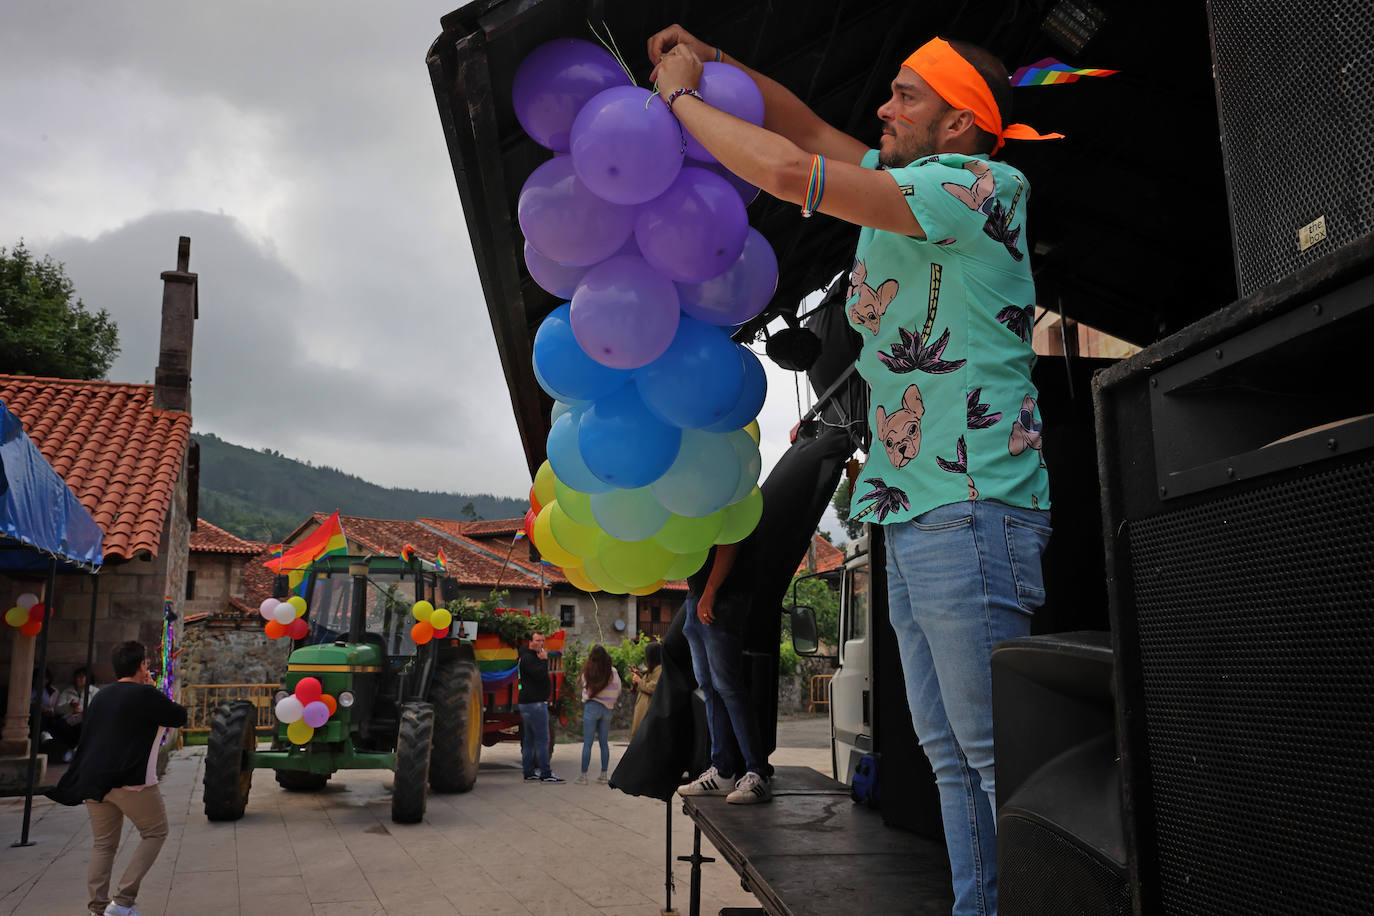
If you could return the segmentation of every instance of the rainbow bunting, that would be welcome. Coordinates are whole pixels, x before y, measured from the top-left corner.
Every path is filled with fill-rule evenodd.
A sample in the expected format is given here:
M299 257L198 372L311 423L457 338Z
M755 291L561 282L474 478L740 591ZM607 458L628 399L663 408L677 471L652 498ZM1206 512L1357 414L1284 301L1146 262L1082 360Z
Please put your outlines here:
M440 572L446 572L447 568L447 564L446 557L442 548L440 548L434 561L436 569Z
M1011 87L1073 83L1083 76L1100 77L1112 75L1120 71L1106 69L1090 68L1073 68L1054 58L1046 58L1018 69L1010 77Z
M274 554L264 565L275 573L306 570L313 562L327 556L344 555L348 554L348 545L340 524L339 515L337 510L312 533L299 543Z

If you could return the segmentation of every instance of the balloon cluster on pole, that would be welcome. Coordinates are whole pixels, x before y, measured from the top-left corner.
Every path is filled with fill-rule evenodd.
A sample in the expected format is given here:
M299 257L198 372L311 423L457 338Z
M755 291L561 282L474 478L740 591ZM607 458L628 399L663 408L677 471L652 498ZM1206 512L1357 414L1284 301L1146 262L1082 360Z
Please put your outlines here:
M35 636L41 632L45 618L51 617L51 612L44 602L39 601L38 597L31 593L24 593L17 598L15 604L5 612L4 619L6 624L16 629L25 636Z
M751 351L731 340L730 331L760 314L777 288L777 258L765 238L748 225L746 206L757 190L726 172L679 124L660 96L635 86L611 54L590 42L561 38L536 48L518 67L513 88L515 116L531 138L556 154L529 175L519 197L517 217L525 237L524 258L532 280L563 302L542 321L532 346L535 379L554 400L546 460L536 475L523 530L543 556L582 590L645 594L701 568L712 545L739 542L755 528L761 513L757 416L767 394L763 366ZM763 97L747 73L726 64L707 63L699 91L707 102L755 124L763 123Z
M309 631L309 625L304 618L308 608L304 598L298 595L283 601L273 597L266 598L260 605L259 612L265 621L265 634L272 639L287 637L296 640L305 638Z
M294 693L278 700L274 711L278 720L287 726L287 737L293 744L304 745L312 740L316 730L323 727L337 710L337 701L335 697L324 693L320 681L314 677L306 676L297 683Z

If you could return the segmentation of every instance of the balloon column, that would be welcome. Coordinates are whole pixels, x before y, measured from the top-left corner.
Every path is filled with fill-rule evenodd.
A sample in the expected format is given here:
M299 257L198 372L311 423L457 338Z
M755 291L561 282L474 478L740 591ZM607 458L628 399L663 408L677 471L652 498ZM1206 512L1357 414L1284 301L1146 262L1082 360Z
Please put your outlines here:
M303 639L308 635L309 627L304 617L307 611L307 604L302 596L293 596L284 601L274 598L267 598L260 604L259 613L265 620L265 634L273 640L285 636L295 640Z
M756 526L762 510L757 422L767 388L759 358L730 338L730 330L760 314L777 287L777 260L768 242L747 224L746 204L757 190L723 173L709 152L686 135L660 96L635 86L613 56L590 42L560 38L536 49L518 67L513 87L515 116L531 137L557 154L530 174L519 196L518 211L530 276L546 291L567 301L546 317L535 335L533 358L536 380L555 401L545 463L537 473L524 530L544 556L582 590L645 594L701 568L712 545L739 542ZM707 63L700 88L706 101L758 125L763 120L763 98L749 76L727 64Z
M19 596L14 606L8 609L4 615L5 623L21 632L24 636L35 636L41 632L45 616L51 616L44 602L40 602L37 596L31 593L26 593Z
M316 730L324 726L337 710L337 701L333 696L323 693L322 686L318 678L306 676L297 683L294 693L278 700L275 707L275 713L278 720L287 725L287 737L293 744L304 745L313 739Z

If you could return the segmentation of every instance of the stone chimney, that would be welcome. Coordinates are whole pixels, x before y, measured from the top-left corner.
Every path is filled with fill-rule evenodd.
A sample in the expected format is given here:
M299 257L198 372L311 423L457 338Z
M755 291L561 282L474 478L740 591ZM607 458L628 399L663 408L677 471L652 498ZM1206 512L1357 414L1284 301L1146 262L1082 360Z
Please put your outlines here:
M161 276L164 283L159 360L155 374L154 407L158 409L191 412L190 381L194 322L198 317L198 275L189 271L190 238L183 236L179 238L176 270L163 272Z

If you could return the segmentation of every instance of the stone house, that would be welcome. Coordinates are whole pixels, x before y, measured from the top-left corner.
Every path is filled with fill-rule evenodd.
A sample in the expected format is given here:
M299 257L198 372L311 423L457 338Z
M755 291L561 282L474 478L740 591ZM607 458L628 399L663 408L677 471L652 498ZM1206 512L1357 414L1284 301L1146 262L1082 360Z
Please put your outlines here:
M164 271L160 353L153 385L142 385L0 375L0 397L19 419L29 437L103 530L103 567L97 576L78 572L58 576L54 616L48 624L47 664L58 684L69 682L73 669L86 663L90 626L94 618L93 679L100 684L114 678L109 655L117 644L134 638L146 644L155 660L169 625L174 639L180 639L190 532L195 523L198 486L198 450L190 437L191 421L190 375L193 334L198 305L196 274L189 272L189 238L180 239L176 271ZM10 673L32 669L35 639L0 627L0 683L10 682ZM2 733L7 743L27 739L28 695L10 688ZM25 591L42 594L42 578L0 574L0 595L10 601Z

